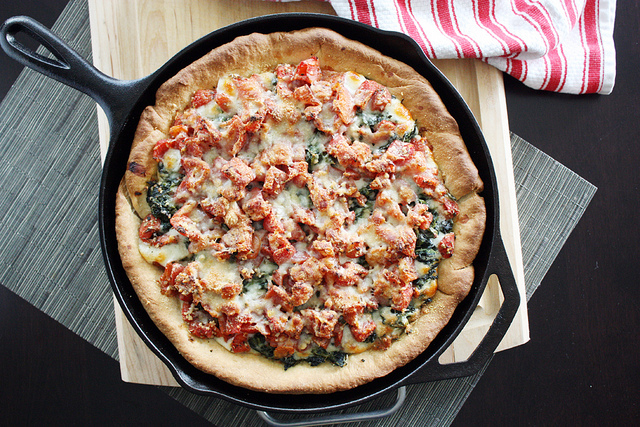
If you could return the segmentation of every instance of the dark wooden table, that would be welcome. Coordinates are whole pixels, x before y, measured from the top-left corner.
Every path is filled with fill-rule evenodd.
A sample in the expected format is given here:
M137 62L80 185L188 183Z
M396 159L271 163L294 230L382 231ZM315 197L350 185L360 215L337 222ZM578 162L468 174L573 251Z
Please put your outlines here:
M531 90L507 76L505 80L511 130L598 187L596 195L529 304L531 342L518 348L498 353L456 419L454 425L638 425L640 421L640 357L637 352L640 338L640 292L638 268L640 257L640 232L635 220L640 210L639 172L640 146L640 78L640 44L637 40L640 3L618 1L615 36L618 66L616 85L611 96L570 96ZM208 425L205 421L156 388L122 383L116 362L0 285L0 424L15 425L137 425ZM50 27L64 8L67 0L3 0L0 4L0 21L17 14L29 15ZM0 100L4 96L22 68L0 52Z

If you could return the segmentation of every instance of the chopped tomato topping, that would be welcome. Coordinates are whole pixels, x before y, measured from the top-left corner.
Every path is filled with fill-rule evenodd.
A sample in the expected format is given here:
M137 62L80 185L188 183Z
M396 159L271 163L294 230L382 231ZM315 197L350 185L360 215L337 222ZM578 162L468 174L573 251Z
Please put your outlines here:
M264 218L263 225L264 229L269 232L278 233L284 233L285 230L282 221L277 218L274 214L270 213Z
M139 236L141 240L148 243L161 232L161 221L151 214L149 214L141 223L139 230Z
M306 309L301 311L301 313L311 333L315 336L321 338L330 338L333 336L335 327L338 321L339 317L338 313L332 310L324 309L319 311L311 309Z
M399 261L398 266L398 274L402 283L408 284L414 281L419 278L413 259L409 257L404 257Z
M443 237L439 244L438 243L438 248L443 258L449 258L453 255L455 237L454 233L449 233Z
M193 322L189 324L189 332L194 336L200 338L212 338L218 336L220 336L220 332L214 322L210 322L205 324L203 323Z
M401 164L406 161L413 157L415 150L413 144L409 143L405 143L396 139L388 148L386 152L386 156L396 164Z
M163 274L159 279L159 283L161 287L161 292L165 295L172 295L176 293L174 285L177 275L184 270L184 266L178 263L170 262L165 266Z
M247 163L239 158L234 157L222 168L222 172L232 181L240 187L244 187L255 179L256 175Z
M199 241L202 237L202 233L195 222L188 216L195 207L195 202L184 204L171 218L170 222L173 228L179 233L187 237L193 241Z
M196 193L201 185L205 182L210 175L210 168L208 164L201 159L198 159L194 157L190 157L181 159L182 166L186 173L185 177L181 182L176 191L176 197L185 192L192 194Z
M356 325L349 325L351 332L355 339L359 342L363 342L376 330L376 324L372 319L368 319Z
M181 139L180 145L181 153L184 155L196 158L202 158L203 154L204 154L205 150L202 144L202 141L196 138L189 137Z
M198 144L202 151L207 151L218 144L221 139L221 132L214 127L209 121L203 118L199 118L197 121L192 133L195 140Z
M311 83L316 81L320 79L322 74L317 57L313 57L308 59L301 62L297 67L295 71L294 80L298 80L305 83Z
M339 163L344 166L361 167L363 164L371 159L371 150L368 145L358 141L352 143L343 135L337 134L326 145L326 151L338 159Z
M231 98L226 94L222 92L217 92L215 96L215 100L216 102L220 107L223 111L227 111L230 109L232 102Z
M182 133L187 134L188 130L186 126L182 124L178 124L171 127L169 131L169 135L173 138L175 138Z
M234 83L237 87L239 96L245 100L254 101L263 100L265 92L265 88L261 80L261 77L257 75L254 75L248 78L235 78Z
M197 265L195 263L191 262L176 275L175 274L174 285L175 289L180 293L184 295L189 295L199 288L198 269Z
M316 99L322 103L327 102L333 94L332 86L330 82L321 80L311 83L310 87L311 91Z
M379 338L374 345L373 349L378 350L385 350L389 348L391 346L392 342L392 338L389 336L385 336L380 338Z
M371 109L379 111L383 111L386 106L391 100L391 95L387 88L372 80L365 80L357 89L354 96L355 104L361 108L365 107L369 100L371 100Z
M333 276L335 284L339 286L355 286L360 280L368 275L369 271L359 264L349 261L344 264L345 265L339 266L328 273Z
M358 258L364 256L366 253L367 248L365 242L361 240L357 240L349 242L347 246L345 251L345 255L351 258Z
M292 285L290 290L291 296L290 300L292 305L296 307L300 306L306 303L313 294L314 292L314 288L311 284L304 282L297 282Z
M227 151L229 155L234 156L242 149L247 139L247 134L245 130L245 125L237 114L233 118L221 124L222 131L220 143Z
M389 300L391 308L400 311L406 310L413 296L413 288L410 281L404 282L401 276L398 275L397 272L390 269L384 269L382 273L377 276L374 285L374 295L385 298ZM409 278L406 271L405 273L399 273L406 278Z
M407 221L410 226L419 228L425 230L429 228L433 220L433 214L429 210L428 205L421 203L417 203L417 204L409 208L407 214Z
M386 108L387 104L391 101L391 95L387 88L382 87L381 89L375 91L371 99L371 107L373 110L382 111Z
M288 166L287 181L293 181L294 184L300 187L305 186L309 178L308 169L308 163L305 161L297 161L299 162L294 162Z
M157 161L161 160L166 152L170 149L174 148L178 148L178 142L175 140L164 139L157 142L154 147L152 155L155 160Z
M412 299L413 295L413 288L410 283L405 283L404 286L400 287L397 292L393 294L392 300L393 304L392 305L393 309L400 311L404 311L409 305Z
M270 166L287 166L291 164L293 160L293 154L292 147L290 142L282 142L274 145L264 150L260 157L263 164Z
M347 88L339 81L336 86L336 97L333 103L333 107L344 124L349 125L354 119L355 115L356 107L354 103L353 98Z
M414 154L404 165L404 169L407 173L411 173L416 174L426 171L428 168L428 162L425 153L416 149ZM414 143L414 147L416 146Z
M269 244L272 254L273 261L277 264L280 265L292 258L295 252L295 249L283 234L277 233L269 233L268 238Z
M224 218L229 208L230 201L223 197L219 197L214 200L210 198L206 198L200 202L200 206L202 210L211 216L215 218Z
M265 219L271 212L271 204L264 199L261 189L256 188L250 192L245 199L242 206L243 211L254 221L259 221Z
M277 195L281 193L284 189L285 185L287 181L287 173L283 171L275 166L271 166L267 171L265 176L265 180L263 188L264 191L273 195Z
M388 173L395 173L396 167L392 160L391 160L386 156L382 156L369 162L364 165L364 168L368 171L375 174Z
M245 253L251 251L253 244L253 227L246 225L240 225L240 226L231 228L221 239L222 243L228 248L233 249L234 252Z
M415 257L416 234L410 227L405 226L390 227L384 225L376 227L376 233L384 240L388 243L390 248L396 253L411 257Z
M445 218L450 219L454 217L459 213L459 209L458 205L455 201L450 198L446 196L443 196L440 201L443 205L445 212Z
M198 108L207 104L213 100L216 94L214 90L202 89L201 90L197 90L194 94L192 99L191 104L193 108Z
M333 337L334 345L339 346L341 345L343 337L343 326L339 321L334 328Z
M242 333L235 335L231 343L231 348L234 353L250 352L251 348L247 341L248 337L247 333Z
M320 284L326 272L326 270L318 259L312 257L308 257L303 262L292 267L289 272L290 277L293 282L309 283L314 286Z
M309 181L308 186L310 194L311 199L313 203L316 208L322 211L326 210L330 205L336 198L337 194L329 189L326 188L322 182L318 173L314 172L313 178Z
M249 334L258 332L252 318L250 314L245 312L241 314L229 316L223 316L224 320L220 321L220 326L221 330L224 335L231 335L241 333Z
M274 358L279 359L287 357L293 355L295 352L295 347L293 346L278 346L274 351Z
M293 94L294 98L308 106L316 106L321 105L321 102L317 99L312 91L310 86L305 85L299 87L294 90Z
M288 83L292 81L294 77L296 70L294 66L290 64L281 64L276 67L276 75L279 80L282 80Z
M414 176L414 180L418 186L424 189L431 190L435 189L439 182L434 172L430 170L427 170L423 172Z
M258 114L254 114L249 117L245 122L245 131L249 133L254 133L259 131L262 126L263 123L265 118L264 115Z

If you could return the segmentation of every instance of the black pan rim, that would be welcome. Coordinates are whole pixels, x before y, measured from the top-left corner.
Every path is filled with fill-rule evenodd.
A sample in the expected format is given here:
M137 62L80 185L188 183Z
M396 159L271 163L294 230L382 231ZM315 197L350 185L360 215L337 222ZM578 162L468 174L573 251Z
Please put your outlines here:
M225 383L209 374L203 383L201 372L176 360L181 358L173 346L162 339L149 323L150 321L130 285L123 284L123 271L115 243L114 222L112 210L116 188L125 169L130 143L122 142L135 126L143 105L149 105L148 99L154 99L157 87L180 69L213 48L212 41L222 44L220 40L231 40L241 33L246 34L277 25L277 31L286 31L314 26L330 28L358 41L357 33L372 34L379 38L374 42L363 42L375 48L384 40L386 44L400 40L414 52L404 52L413 59L432 84L449 110L459 123L461 130L473 137L474 144L471 148L464 134L470 153L479 169L483 169L482 178L485 182L484 196L487 201L487 230L481 251L489 258L496 241L500 241L496 179L488 149L478 125L465 102L452 85L423 54L417 43L403 34L380 30L363 24L330 15L297 13L262 16L239 22L215 31L193 43L175 56L156 72L140 81L141 93L121 124L112 130L110 147L105 161L100 190L99 220L101 243L107 271L113 291L123 311L136 331L151 349L170 369L182 387L194 393L219 397L254 409L279 412L311 413L340 409L366 402L411 381L411 376L443 351L455 338L470 317L486 283L475 283L482 278L477 277L470 294L456 309L456 320L447 325L426 352L431 356L420 357L386 377L345 392L338 392L331 395L303 395L305 402L290 395L276 395L251 391Z

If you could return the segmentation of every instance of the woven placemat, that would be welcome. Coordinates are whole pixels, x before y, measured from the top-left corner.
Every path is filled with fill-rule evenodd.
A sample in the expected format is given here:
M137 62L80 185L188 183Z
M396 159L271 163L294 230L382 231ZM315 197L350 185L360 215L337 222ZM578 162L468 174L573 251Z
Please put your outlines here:
M100 251L98 231L98 191L101 171L96 106L88 97L25 68L0 106L0 211L4 213L0 225L0 283L113 358L118 358L112 297ZM532 295L594 195L597 188L515 135L511 137L527 294L527 299ZM409 386L404 406L394 416L375 422L379 426L424 425L449 425L481 376L481 372L470 377ZM163 390L216 425L263 426L255 412L219 399L194 395L181 389L168 387ZM72 0L52 29L86 59L92 57L87 0ZM377 400L343 411L348 413L372 410L391 404L396 396L384 396Z

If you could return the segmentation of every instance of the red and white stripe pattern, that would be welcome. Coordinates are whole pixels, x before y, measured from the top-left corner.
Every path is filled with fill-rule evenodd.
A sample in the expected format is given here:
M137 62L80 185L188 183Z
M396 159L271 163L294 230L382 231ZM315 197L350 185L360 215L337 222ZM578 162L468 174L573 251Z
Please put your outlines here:
M594 93L609 94L613 89L616 71L616 63L613 36L616 0L322 0L330 2L339 16L362 22L382 29L402 32L412 37L430 58L480 58L535 89L576 94Z

